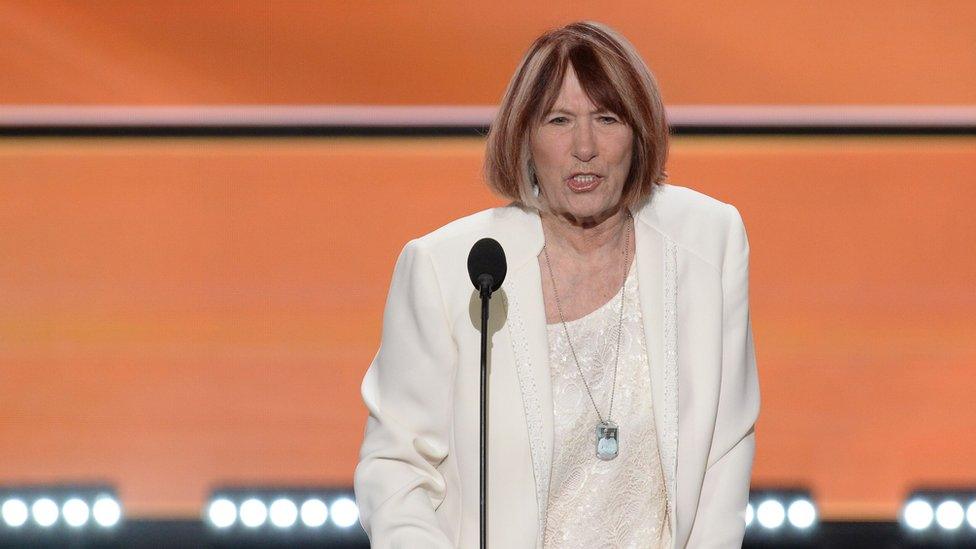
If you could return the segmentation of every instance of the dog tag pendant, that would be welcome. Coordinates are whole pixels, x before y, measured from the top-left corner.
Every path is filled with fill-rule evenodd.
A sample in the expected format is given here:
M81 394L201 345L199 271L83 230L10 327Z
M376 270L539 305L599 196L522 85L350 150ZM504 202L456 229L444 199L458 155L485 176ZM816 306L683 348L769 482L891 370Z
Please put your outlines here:
M602 460L607 461L614 459L618 454L618 426L613 422L608 420L600 423L596 426L596 434L597 438L596 445L596 453L598 458Z

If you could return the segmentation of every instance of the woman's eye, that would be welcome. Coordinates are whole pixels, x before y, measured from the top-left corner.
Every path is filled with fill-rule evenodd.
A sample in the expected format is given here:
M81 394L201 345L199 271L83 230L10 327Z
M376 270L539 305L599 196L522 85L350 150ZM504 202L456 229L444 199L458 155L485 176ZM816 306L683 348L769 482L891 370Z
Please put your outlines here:
M601 119L600 120L607 124L617 123L617 118L610 116L603 116L599 118Z
M566 122L567 119L564 117L556 117L552 119L551 118L550 123L562 124L562 123Z

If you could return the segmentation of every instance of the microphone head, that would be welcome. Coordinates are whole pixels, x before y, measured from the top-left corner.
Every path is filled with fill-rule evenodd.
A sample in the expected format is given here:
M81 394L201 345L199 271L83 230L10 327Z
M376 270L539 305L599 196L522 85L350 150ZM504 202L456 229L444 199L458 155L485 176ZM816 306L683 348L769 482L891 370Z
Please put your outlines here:
M497 241L491 238L482 238L474 244L468 256L467 265L470 278L475 287L480 290L479 279L482 275L488 274L492 279L491 292L497 291L501 286L507 273L507 264L503 249Z

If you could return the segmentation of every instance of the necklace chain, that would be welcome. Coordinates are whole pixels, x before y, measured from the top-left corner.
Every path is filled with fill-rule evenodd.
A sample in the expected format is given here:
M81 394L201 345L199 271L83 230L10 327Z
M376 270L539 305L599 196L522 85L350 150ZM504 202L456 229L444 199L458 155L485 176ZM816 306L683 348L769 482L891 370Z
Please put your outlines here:
M547 247L544 243L543 250L547 267L551 280L558 313L570 348L585 388L601 423L605 423L593 398L591 391L580 366L577 354L571 340L566 322L563 314ZM618 322L616 347L613 380L607 421L611 420L617 370L619 359L619 349L621 336L624 299L626 282L629 266L630 224L628 223L625 239L624 256L623 282L621 287L620 310Z

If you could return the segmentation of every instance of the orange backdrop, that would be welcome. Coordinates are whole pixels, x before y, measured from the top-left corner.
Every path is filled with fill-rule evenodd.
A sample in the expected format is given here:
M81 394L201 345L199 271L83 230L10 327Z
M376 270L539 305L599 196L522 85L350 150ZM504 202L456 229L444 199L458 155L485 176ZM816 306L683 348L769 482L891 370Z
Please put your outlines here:
M0 483L104 479L118 486L129 516L197 516L209 486L222 481L350 484L365 415L357 389L378 342L382 306L396 255L406 241L463 214L500 203L478 182L483 141L468 139L5 139L0 145ZM7 105L495 104L529 41L546 28L586 17L604 21L630 37L659 78L667 105L730 104L973 105L976 101L976 4L963 0L800 4L761 0L734 3L550 2L535 8L522 2L353 5L338 1L72 2L40 1L0 4L0 115ZM919 483L974 483L976 409L969 392L976 353L976 260L970 250L976 237L976 138L833 138L675 138L669 169L673 180L735 204L743 214L752 246L751 299L763 398L754 483L810 485L826 518L894 518L905 491Z
M779 0L747 0L735 2L555 1L534 3L509 0L493 2L349 2L342 0L236 0L131 2L127 0L76 2L38 0L0 3L0 103L153 105L158 104L496 104L522 53L542 30L587 17L609 23L631 39L659 78L666 104L847 104L862 105L973 104L976 100L976 3L966 0L860 0L856 2L783 2Z
M103 478L118 485L129 514L197 516L209 486L223 480L351 483L365 412L358 395L359 382L377 346L383 303L396 256L405 241L466 213L500 203L478 182L483 143L480 139L107 140L8 140L0 142L0 367L0 482ZM970 207L976 202L976 138L678 138L673 145L671 180L734 203L743 214L752 246L751 301L763 400L754 483L801 483L812 487L826 518L893 517L907 488L924 481L973 482L976 414L971 391L976 349L976 260L971 252L976 226Z

